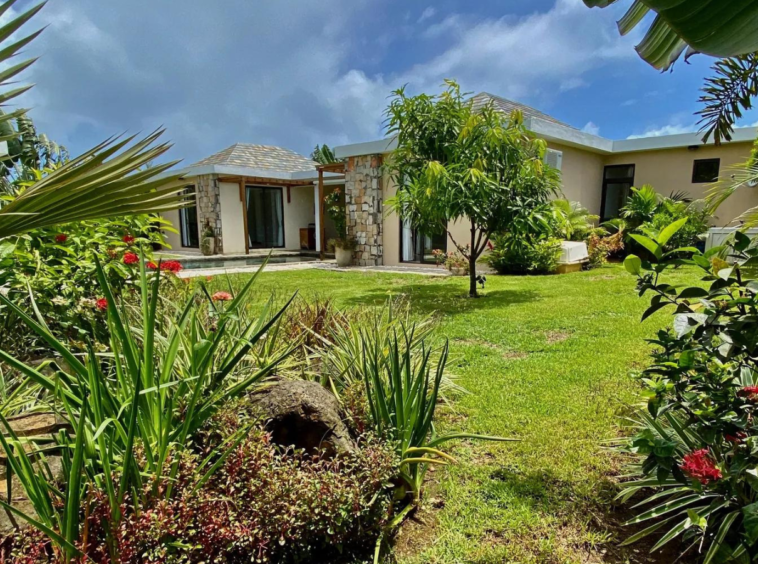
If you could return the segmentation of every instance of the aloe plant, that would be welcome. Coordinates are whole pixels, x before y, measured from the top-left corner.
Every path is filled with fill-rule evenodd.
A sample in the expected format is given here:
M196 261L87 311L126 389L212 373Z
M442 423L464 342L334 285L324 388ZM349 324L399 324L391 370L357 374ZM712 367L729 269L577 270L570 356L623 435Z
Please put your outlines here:
M0 350L0 360L47 391L57 402L74 431L73 439L64 432L55 437L54 445L30 444L14 435L6 420L0 417L10 436L0 440L9 462L10 474L17 477L37 515L26 514L2 500L0 505L47 535L66 562L79 555L79 518L82 507L87 504L86 490L93 485L107 494L111 520L103 526L112 530L120 522L125 497L129 495L136 510L152 495L171 496L181 454L195 432L225 402L240 395L270 374L292 351L286 348L262 366L245 361L257 344L272 338L269 330L276 325L291 301L272 315L272 300L263 308L258 317L241 326L238 321L260 269L224 307L218 307L204 289L194 292L165 327L157 322L161 269L149 274L141 260L140 273L141 311L131 325L125 304L114 295L99 264L96 270L106 301L111 353L100 356L91 348L82 361L24 311L0 294L0 301L15 312L70 368L69 372L58 370L50 377ZM200 466L207 471L198 478L197 488L206 480L244 432L216 448ZM63 456L66 481L65 491L58 490L44 458L51 448ZM210 331L201 322L204 306L214 310L216 324ZM162 493L158 488L166 477L170 485ZM139 465L134 451L138 444L142 453Z

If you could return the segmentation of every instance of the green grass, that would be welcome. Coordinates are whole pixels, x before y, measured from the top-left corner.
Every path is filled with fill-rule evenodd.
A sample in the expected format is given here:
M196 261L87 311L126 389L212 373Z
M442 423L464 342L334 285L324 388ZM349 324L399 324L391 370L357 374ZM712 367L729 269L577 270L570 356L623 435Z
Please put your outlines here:
M340 307L382 304L388 295L406 295L419 313L439 312L442 332L451 341L451 371L460 378L459 382L470 392L455 403L455 410L441 415L444 428L521 438L521 443L460 443L451 450L461 464L431 472L423 509L404 528L396 542L394 558L403 564L536 562L543 563L586 562L624 562L630 556L613 548L621 537L610 504L614 492L611 477L619 473L618 461L602 442L618 436L619 416L637 401L639 388L629 373L646 365L649 345L643 341L672 320L669 309L639 323L648 299L637 297L634 278L617 265L587 272L547 277L489 277L483 299L466 299L467 278L444 279L382 273L341 273L313 270L262 274L259 291L273 290L282 297L298 289L305 296L332 297ZM695 282L695 272L685 270L674 273L671 283Z

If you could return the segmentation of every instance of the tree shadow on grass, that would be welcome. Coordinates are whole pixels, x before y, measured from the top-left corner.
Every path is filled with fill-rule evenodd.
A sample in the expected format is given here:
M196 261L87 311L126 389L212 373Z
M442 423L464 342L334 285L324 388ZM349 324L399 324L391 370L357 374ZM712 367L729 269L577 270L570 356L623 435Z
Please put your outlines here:
M480 298L468 298L466 291L457 286L442 284L406 284L404 285L392 286L385 290L377 289L359 293L343 300L347 305L356 306L375 306L384 304L389 297L398 297L403 296L409 299L413 310L422 313L430 313L437 312L445 314L454 314L493 309L502 309L509 306L541 300L539 292L531 290L500 290L486 291Z

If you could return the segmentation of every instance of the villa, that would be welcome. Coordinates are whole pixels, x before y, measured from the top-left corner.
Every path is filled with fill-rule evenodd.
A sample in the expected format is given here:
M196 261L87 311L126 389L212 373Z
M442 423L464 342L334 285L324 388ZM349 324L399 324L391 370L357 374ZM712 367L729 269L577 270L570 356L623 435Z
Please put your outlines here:
M326 241L337 233L319 205L325 195L336 188L342 191L348 216L348 234L359 242L353 258L357 265L398 265L402 263L430 263L432 249L453 249L446 235L428 236L414 231L383 204L397 189L381 165L396 145L391 138L337 147L333 150L340 163L320 165L287 149L260 145L236 144L185 169L189 192L197 197L197 207L165 214L180 229L180 235L167 238L174 249L190 249L199 247L199 234L208 226L215 232L217 253L225 255L249 254L251 249L275 249L324 252ZM633 139L611 140L581 131L531 107L483 92L473 98L475 108L490 103L505 113L520 109L528 130L548 142L547 162L562 171L562 191L566 199L579 202L603 220L617 217L632 187L650 183L660 194L683 193L695 199L702 198L708 185L729 174L730 166L746 161L756 134L755 128L736 128L732 141L718 146L702 143L700 134L692 133ZM720 209L713 225L727 225L744 210L758 204L758 188L736 192ZM457 240L467 240L467 224L451 226Z

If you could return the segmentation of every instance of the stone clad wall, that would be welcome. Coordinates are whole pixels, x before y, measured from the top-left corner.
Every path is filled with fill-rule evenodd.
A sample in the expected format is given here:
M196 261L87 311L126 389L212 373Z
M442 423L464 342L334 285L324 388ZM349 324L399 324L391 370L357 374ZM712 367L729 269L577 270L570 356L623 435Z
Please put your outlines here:
M195 178L195 183L197 199L198 227L201 237L207 221L214 228L216 241L215 246L217 254L223 254L223 234L221 216L219 184L217 175L203 175Z
M377 266L383 264L383 216L382 155L367 155L348 158L345 175L345 195L348 237L353 237L358 241L354 256L354 264L361 266Z

